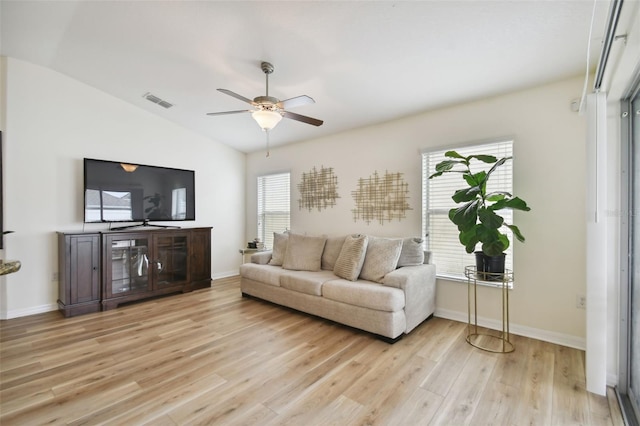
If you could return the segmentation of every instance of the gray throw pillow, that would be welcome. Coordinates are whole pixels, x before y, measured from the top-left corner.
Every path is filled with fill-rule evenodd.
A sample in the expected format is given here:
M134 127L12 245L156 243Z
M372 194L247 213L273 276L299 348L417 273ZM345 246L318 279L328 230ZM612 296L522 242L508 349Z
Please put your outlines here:
M284 258L286 251L288 240L289 233L286 231L282 233L273 233L274 239L271 261L270 259L269 263L270 265L279 266L283 265Z
M282 267L289 270L314 271L319 271L321 266L321 259L325 244L326 237L309 236L292 233L290 233Z
M334 267L334 273L339 277L352 281L356 281L360 273L363 264L368 242L368 236L358 234L347 236L346 238Z
M381 282L386 274L396 269L402 248L402 239L396 239L382 238L369 236L365 259L360 274L360 278L371 281L377 282Z
M398 262L396 267L421 265L424 262L423 239L419 237L414 238L407 238L403 239L402 244L402 248Z

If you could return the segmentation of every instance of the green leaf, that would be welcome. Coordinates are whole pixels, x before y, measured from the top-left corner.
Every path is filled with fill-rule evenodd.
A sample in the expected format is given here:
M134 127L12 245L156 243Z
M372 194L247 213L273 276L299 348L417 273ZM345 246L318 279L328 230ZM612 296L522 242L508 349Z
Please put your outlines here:
M512 198L507 198L498 201L489 208L495 211L507 208L512 209L525 211L529 211L531 210L523 200L517 197Z
M486 255L491 256L496 256L504 252L509 246L509 240L505 234L497 233L496 239L495 237L487 241L483 242L482 246L482 250Z
M523 242L525 242L525 238L520 231L518 227L514 225L510 225L506 224L507 227L510 228L514 235L518 241Z
M474 200L456 209L451 209L449 212L449 217L452 222L457 225L459 230L468 230L476 224L477 220L477 211L479 204L478 200Z
M474 200L480 192L480 188L476 186L474 187L461 189L456 191L452 197L453 201L457 203L466 202Z
M507 207L518 210L525 211L529 211L532 209L531 208L527 206L526 202L518 197L514 197L507 202Z
M504 157L497 161L492 167L487 174L488 176L492 174L496 169L502 165L508 160L512 158L513 157Z
M464 173L463 177L467 183L471 186L477 186L481 187L486 181L486 173L483 171L476 174Z
M498 211L507 208L507 203L509 199L510 198L504 198L502 199L497 201L493 204L487 207L493 211Z
M435 168L436 172L444 172L451 171L456 165L460 164L464 164L464 161L456 160L444 160L436 165Z
M480 208L478 211L478 217L480 221L484 226L488 228L497 229L501 227L504 223L504 219L491 210L486 208Z
M488 155L472 155L468 157L470 158L474 158L480 161L491 164L491 163L495 163L497 160L498 159L494 156Z
M476 246L480 240L477 235L477 231L480 225L477 225L466 231L460 232L459 237L460 242L464 245L467 253L472 253L475 249Z
M452 150L453 151L447 151L445 154L446 157L453 158L464 159L466 162L467 158L461 155L457 152Z
M492 192L494 193L487 194L485 197L486 201L495 202L505 199L505 197L510 197L511 195L510 193L504 192Z

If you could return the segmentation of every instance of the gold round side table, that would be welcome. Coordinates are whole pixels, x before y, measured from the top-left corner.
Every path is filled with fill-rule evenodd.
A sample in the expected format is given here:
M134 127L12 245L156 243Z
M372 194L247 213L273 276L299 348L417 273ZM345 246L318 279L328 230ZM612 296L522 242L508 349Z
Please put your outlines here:
M506 353L513 352L515 348L514 344L510 341L509 322L509 283L513 282L513 272L507 269L502 273L477 272L476 266L468 266L464 268L468 284L468 324L466 341L473 346L486 351L497 353ZM502 330L500 335L496 335L478 332L477 297L477 281L486 281L497 284L495 286L501 289L502 301ZM473 323L472 320L472 311L473 313Z

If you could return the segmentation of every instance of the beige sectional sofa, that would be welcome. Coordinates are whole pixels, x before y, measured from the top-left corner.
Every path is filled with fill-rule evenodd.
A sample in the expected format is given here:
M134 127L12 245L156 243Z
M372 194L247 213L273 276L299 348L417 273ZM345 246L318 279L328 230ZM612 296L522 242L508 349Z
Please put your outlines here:
M428 263L428 254L423 251L422 240L415 238L385 238L363 235L352 235L328 238L291 233L274 234L274 250L252 254L251 262L241 265L240 269L242 294L262 299L376 334L387 341L396 341L433 314L435 307L435 266Z

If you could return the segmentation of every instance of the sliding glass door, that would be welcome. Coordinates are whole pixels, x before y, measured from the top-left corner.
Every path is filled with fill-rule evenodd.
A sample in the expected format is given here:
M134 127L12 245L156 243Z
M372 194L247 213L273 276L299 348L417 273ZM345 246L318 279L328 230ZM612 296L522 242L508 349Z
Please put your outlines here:
M640 97L638 84L631 97L622 103L623 120L622 125L623 142L621 159L623 176L622 187L623 206L624 210L622 221L622 275L620 297L621 295L621 336L620 361L621 373L618 390L628 423L637 425L640 418Z

